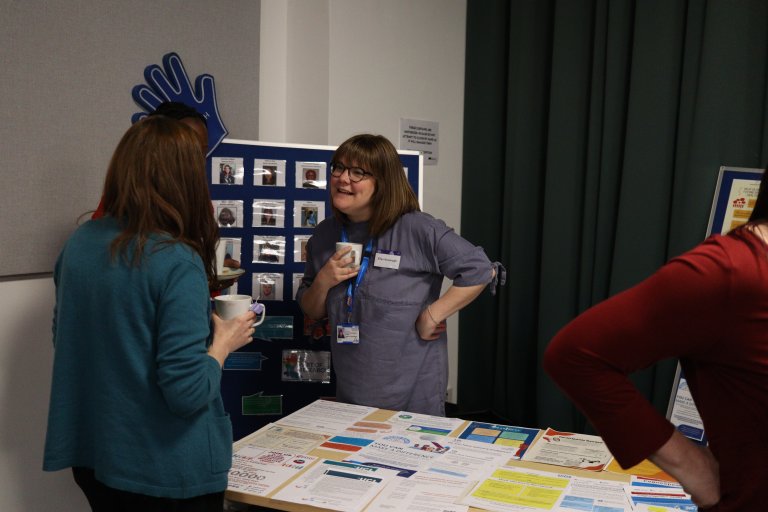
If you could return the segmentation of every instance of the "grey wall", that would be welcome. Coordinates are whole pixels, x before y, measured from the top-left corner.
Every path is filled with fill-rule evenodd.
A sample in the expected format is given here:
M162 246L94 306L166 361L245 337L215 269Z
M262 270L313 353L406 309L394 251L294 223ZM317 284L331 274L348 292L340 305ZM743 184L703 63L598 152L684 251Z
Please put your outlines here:
M163 55L173 50L179 54L191 79L207 72L215 77L219 110L232 138L258 139L258 105L260 2L251 0L155 0L76 0L70 1L0 0L0 113L0 157L3 167L0 189L0 276L7 276L50 272L61 245L75 227L78 217L98 204L108 160L118 141L130 123L130 115L139 110L131 98L131 87L144 82L143 71L148 64L161 64Z
M259 0L155 0L67 0L0 0L0 159L3 163L0 190L0 275L49 272L63 241L75 226L76 217L97 205L108 160L136 108L130 96L131 87L143 82L143 69L150 64L161 64L163 55L174 50L180 55L191 78L207 72L215 77L219 109L232 138L257 139L258 119L260 4ZM52 363L51 322L54 294L51 277L39 276L34 278L0 277L0 491L0 511L85 511L88 506L68 471L48 473L41 471Z

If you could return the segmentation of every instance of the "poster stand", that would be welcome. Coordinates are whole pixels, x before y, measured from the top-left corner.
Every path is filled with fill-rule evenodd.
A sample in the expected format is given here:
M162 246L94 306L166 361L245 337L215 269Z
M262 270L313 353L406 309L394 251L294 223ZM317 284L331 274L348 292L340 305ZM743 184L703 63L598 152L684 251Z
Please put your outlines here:
M303 249L315 226L331 214L328 187L330 181L329 164L336 147L224 139L208 158L208 182L214 210L228 258L238 261L243 271L234 286L224 293L251 295L266 305L266 321L257 327L253 342L232 354L225 363L222 376L222 394L225 408L232 419L234 438L238 439L320 398L335 397L335 385L330 358L330 342L326 324L306 321L294 297L304 270L305 253ZM422 205L423 155L416 151L398 151L410 184Z

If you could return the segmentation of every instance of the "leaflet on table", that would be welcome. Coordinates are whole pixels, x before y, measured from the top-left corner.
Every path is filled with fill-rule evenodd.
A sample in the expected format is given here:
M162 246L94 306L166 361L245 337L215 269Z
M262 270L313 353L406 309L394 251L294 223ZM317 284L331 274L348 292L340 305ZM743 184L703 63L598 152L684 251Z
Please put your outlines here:
M570 511L632 512L633 507L625 489L625 484L621 482L589 478L573 477L567 490L553 510L564 512Z
M461 500L463 504L487 510L506 512L515 512L537 510L555 510L555 506L565 494L573 477L569 475L521 468L504 467L495 470L490 477L479 482L468 495Z
M318 448L337 452L348 453L353 453L360 450L374 441L384 436L391 434L397 430L396 426L392 424L384 422L370 421L363 420L354 423L346 428L341 432L332 436L320 445Z
M246 446L233 454L232 464L228 478L228 490L261 496L268 494L287 481L316 460L316 457L266 449L253 446Z
M252 446L296 453L308 453L330 437L329 435L301 429L296 427L273 424L268 424L265 427L242 439L236 443L237 448L248 446Z
M374 412L376 408L323 400L316 401L289 415L277 421L276 424L283 425L289 425L306 429L330 433L340 432Z
M541 432L540 429L513 426L479 422L472 422L457 436L462 439L467 439L480 442L515 447L514 458L520 459L534 441L537 435Z
M675 478L670 475L650 461L647 458L636 465L626 469L621 468L621 467L614 457L608 464L605 469L605 471L618 474L629 475L637 475L660 480L664 480L672 482L676 482Z
M506 465L512 457L517 448L501 445L496 445L473 441L466 439L456 439L451 441L451 449L439 457L432 459L424 469L432 473L436 473L463 478L476 481L486 477L494 469Z
M653 505L645 504L637 504L632 510L635 512L687 512L685 511L694 512L698 510L694 505L694 508L680 508L673 506L666 506L651 504Z
M610 460L612 456L604 442L599 436L562 432L549 428L544 433L523 455L522 460L595 471L602 471Z
M426 415L414 415L400 412L396 416L401 416L401 420L382 422L365 420L356 422L321 444L319 448L340 452L349 453L357 452L380 438L399 432L405 432L406 436L424 434L434 436L443 436L442 432L453 432L451 426L455 425L455 421L441 423L437 421L429 424L420 421L419 426L403 420L406 416L415 417L434 418Z
M452 439L426 434L420 435L403 431L391 435L385 436L369 444L361 450L349 456L344 460L369 466L380 467L398 470L400 476L407 477L429 464L434 459L449 451L451 447L448 443Z
M697 507L692 501L689 494L684 491L679 483L660 480L637 476L633 476L628 487L628 493L634 505L653 505L671 508L675 510L692 511L696 511Z
M358 437L370 439L375 439L391 433L396 430L392 424L385 422L363 420L356 422L344 429L342 434L351 437Z
M466 421L459 418L451 418L412 413L405 411L399 411L388 420L390 422L402 429L410 431L446 436L461 426Z
M467 512L468 506L457 503L475 483L464 479L418 472L408 478L397 478L389 482L385 488L369 505L364 512L382 512L407 510L413 512Z
M346 428L341 432L332 436L317 448L348 454L358 452L376 440L400 431L399 425L377 421L367 421L358 421Z
M345 512L354 512L362 510L386 485L389 481L396 477L397 472L381 468L323 459L308 469L273 495L272 499L285 501Z

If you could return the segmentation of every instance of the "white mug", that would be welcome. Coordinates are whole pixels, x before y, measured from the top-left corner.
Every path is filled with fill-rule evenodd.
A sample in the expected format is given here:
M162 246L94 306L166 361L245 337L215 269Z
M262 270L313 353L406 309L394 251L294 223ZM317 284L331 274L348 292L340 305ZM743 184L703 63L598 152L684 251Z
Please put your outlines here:
M362 244L357 243L343 242L336 242L336 251L338 252L341 248L346 247L352 247L352 250L345 254L344 257L353 257L353 262L346 266L349 267L356 267L360 265L362 252L363 248Z
M222 319L227 320L234 318L243 314L250 309L261 315L253 325L254 327L263 323L265 319L266 309L262 303L254 302L252 297L248 295L221 295L215 297L215 308L216 312Z

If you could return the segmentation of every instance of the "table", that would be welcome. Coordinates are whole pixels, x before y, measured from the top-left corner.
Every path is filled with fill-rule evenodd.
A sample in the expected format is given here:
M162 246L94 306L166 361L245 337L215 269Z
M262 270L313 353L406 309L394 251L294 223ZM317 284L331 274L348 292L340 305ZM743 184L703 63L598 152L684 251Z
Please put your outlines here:
M328 509L307 505L278 500L270 497L301 475L297 475L264 497L228 489L225 497L232 502L249 504L272 509L294 512L310 512ZM631 475L606 472L595 472L513 459L506 462L509 467L532 469L554 473L566 474L580 477L621 482L630 482ZM316 448L305 454L319 458L340 461L345 458L346 454L321 448ZM364 421L377 422L387 422L397 411L378 409L364 418ZM268 425L235 443L233 448L235 452L248 444L251 439L270 426ZM470 421L464 420L460 427L454 430L450 436L455 437L469 425ZM480 509L470 507L470 510L475 511ZM301 471L308 471L308 467Z

